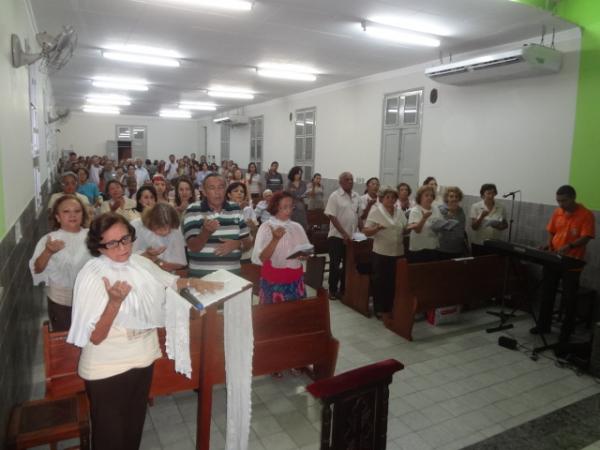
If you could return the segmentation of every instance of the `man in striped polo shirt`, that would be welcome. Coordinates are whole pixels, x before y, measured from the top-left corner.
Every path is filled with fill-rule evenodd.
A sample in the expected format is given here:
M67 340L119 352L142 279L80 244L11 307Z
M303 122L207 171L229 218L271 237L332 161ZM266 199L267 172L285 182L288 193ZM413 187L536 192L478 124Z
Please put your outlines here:
M203 187L207 198L203 201L194 203L187 208L183 221L183 231L187 244L187 252L189 263L190 276L200 277L219 269L225 269L239 274L241 253L252 246L248 228L244 220L242 211L237 204L228 202L225 197L226 185L225 179L217 174L209 174L204 178Z

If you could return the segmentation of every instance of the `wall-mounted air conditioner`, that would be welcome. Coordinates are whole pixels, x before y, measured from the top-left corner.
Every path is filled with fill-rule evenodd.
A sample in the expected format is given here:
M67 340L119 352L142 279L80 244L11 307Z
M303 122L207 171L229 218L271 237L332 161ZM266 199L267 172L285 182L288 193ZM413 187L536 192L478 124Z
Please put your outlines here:
M213 119L213 122L217 124L227 124L233 126L241 126L249 124L249 120L247 116L239 115L227 115Z
M487 55L458 62L438 66L426 69L425 74L431 79L438 82L456 85L466 85L507 79L546 75L558 73L562 65L562 53L552 48L535 44L527 44L516 50Z

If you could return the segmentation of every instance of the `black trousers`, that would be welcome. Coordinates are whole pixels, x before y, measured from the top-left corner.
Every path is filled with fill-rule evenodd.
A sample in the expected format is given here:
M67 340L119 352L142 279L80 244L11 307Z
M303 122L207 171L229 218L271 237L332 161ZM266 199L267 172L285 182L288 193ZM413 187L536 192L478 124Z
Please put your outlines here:
M345 289L345 269L346 247L343 239L335 237L328 237L328 248L330 261L329 264L329 292L333 294L343 293Z
M560 333L560 339L566 342L574 330L575 325L577 306L577 294L579 289L580 271L560 271L545 267L543 271L542 290L542 295L538 323L538 327L544 332L550 332L558 283L562 278L562 293L561 300L565 313Z
M373 251L372 256L373 271L371 276L374 293L374 309L375 313L384 313L391 312L395 293L395 285L396 263L400 257L394 256L387 256L378 254Z
M71 321L72 307L59 304L53 301L47 297L48 313L51 329L53 331L68 331L71 325Z
M103 379L90 381L85 381L86 390L90 405L92 436L92 449L97 450L134 450L139 448L146 414L147 402L153 374L153 364L145 368L133 369L118 375Z

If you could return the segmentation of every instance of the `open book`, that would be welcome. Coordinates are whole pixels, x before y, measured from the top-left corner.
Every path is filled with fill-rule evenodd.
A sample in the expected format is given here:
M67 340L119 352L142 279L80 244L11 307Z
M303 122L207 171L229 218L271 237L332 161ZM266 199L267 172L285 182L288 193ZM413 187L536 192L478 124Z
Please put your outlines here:
M295 259L304 256L309 256L313 254L314 252L314 247L313 245L309 243L304 243L306 244L301 244L297 245L287 257L286 259Z
M503 221L501 220L495 219L491 219L485 218L483 222L483 225L486 227L496 227L502 224Z
M252 283L245 279L225 270L221 269L201 278L206 281L223 282L224 286L223 288L212 293L208 292L203 294L191 287L180 290L180 295L188 301L196 309L201 310L217 302L226 300L247 289L252 288Z

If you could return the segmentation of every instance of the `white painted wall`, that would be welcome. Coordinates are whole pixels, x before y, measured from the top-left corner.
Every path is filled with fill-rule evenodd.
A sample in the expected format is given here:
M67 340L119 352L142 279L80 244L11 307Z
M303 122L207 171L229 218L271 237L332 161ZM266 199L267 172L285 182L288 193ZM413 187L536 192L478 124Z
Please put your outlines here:
M147 125L147 141L148 159L167 159L169 154L182 155L193 153L204 154L204 128L195 120L167 119L155 117L122 115L112 116L97 114L80 113L74 112L68 121L60 126L61 132L57 137L57 144L60 149L72 150L81 155L106 155L106 141L115 140L115 125Z
M244 113L249 116L264 115L264 163L279 160L283 173L293 166L294 126L289 120L289 113L301 108L316 107L316 170L328 178L335 178L344 170L351 170L358 179L379 174L381 143L382 104L385 94L417 88L425 88L425 98L434 86L440 91L437 105L424 104L420 180L432 174L442 185L460 185L467 194L477 195L483 182L495 182L501 192L516 189L523 190L523 201L553 203L556 187L568 181L575 114L580 39L578 30L557 34L557 48L566 52L563 70L557 75L483 84L478 86L456 87L432 82L423 75L424 68L438 62L375 75L247 107ZM231 157L244 166L249 160L249 126L232 130ZM215 153L219 161L219 126L204 120L208 130L208 154ZM502 49L513 48L521 43L474 52L480 54Z
M2 191L0 195L0 239L4 237L5 233L13 226L33 197L34 193L33 166L31 147L31 129L29 111L28 67L13 68L11 63L10 40L12 32L18 34L22 41L28 38L33 52L38 51L35 39L36 27L31 13L28 9L28 3L22 0L0 0L0 46L3 50L0 59L0 97L2 104L0 111L0 168ZM52 105L51 91L46 75L38 73L38 106L39 132L41 144L39 157L42 181L48 178L48 159L53 160L55 155L46 154L55 150L51 147L46 149L46 132L44 121L47 111L45 111L42 93L46 92L47 98L46 105L49 110Z

